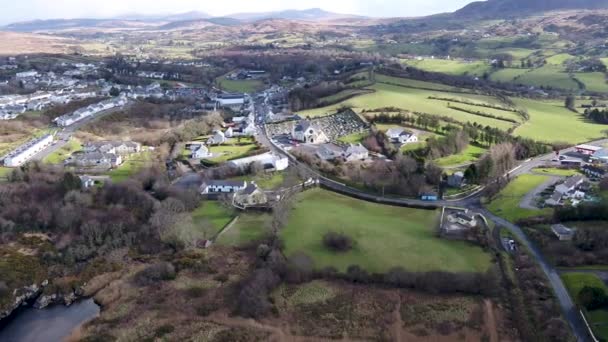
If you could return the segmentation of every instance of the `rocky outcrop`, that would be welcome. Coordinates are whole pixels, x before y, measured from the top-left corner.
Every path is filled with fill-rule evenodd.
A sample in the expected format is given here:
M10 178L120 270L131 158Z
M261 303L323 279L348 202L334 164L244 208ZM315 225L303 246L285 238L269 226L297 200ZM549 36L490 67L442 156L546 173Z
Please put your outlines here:
M0 312L0 320L1 320L11 315L13 311L20 307L21 305L25 305L29 302L35 298L39 296L44 286L48 285L48 280L45 280L41 285L35 284L16 289L13 292L14 301L9 307Z

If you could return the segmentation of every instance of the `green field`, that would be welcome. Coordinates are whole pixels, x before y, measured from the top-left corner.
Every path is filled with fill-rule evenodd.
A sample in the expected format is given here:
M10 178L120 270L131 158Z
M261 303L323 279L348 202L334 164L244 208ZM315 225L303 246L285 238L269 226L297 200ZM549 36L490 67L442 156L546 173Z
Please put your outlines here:
M581 273L574 272L570 273L567 273L560 275L565 285L573 299L578 302L578 295L583 287L587 286L603 288L608 294L608 288L602 280L597 275L590 273ZM596 337L604 340L608 340L608 309L600 309L602 310L589 311L585 310L585 315Z
M260 80L251 79L247 80L230 80L225 78L226 74L222 76L217 78L216 83L221 89L228 92L247 93L253 93L262 90L265 84Z
M567 61L571 59L575 58L575 56L565 53L561 53L563 54L558 54L550 57L546 59L547 63L551 65L554 65L561 66Z
M4 180L5 179L10 175L13 170L12 168L2 167L0 167L0 180Z
M606 129L604 125L595 124L586 120L581 114L574 113L564 107L563 101L541 101L537 100L513 98L513 100L518 107L527 109L530 116L530 120L515 130L515 135L531 138L542 141L550 142L561 141L571 143L579 143L589 141L603 137L602 131Z
M259 187L265 190L271 190L275 189L279 187L283 184L284 180L284 174L281 172L274 172L272 173L265 173L254 177L249 175L237 177L233 178L233 180L239 180L252 181L256 183Z
M411 271L427 271L438 270L456 272L485 272L491 264L491 256L480 248L461 241L450 241L437 238L434 233L438 222L438 212L432 211L385 206L357 200L330 192L316 189L308 191L299 195L290 216L288 225L281 231L280 236L284 244L284 251L287 256L302 252L310 256L318 269L331 266L343 272L351 265L358 265L371 272L384 272L399 266ZM328 250L322 244L323 236L330 231L344 232L354 240L354 249L344 253L335 253Z
M365 132L363 133L356 133L349 135L341 137L337 140L341 142L354 144L361 143L369 134L369 132Z
M488 63L480 61L471 62L455 60L435 59L426 59L422 60L406 60L405 63L410 66L423 70L434 72L438 72L453 75L469 75L482 76L485 72L490 72L492 68Z
M43 161L44 163L53 164L59 164L63 162L73 153L82 150L82 144L77 139L71 138L66 145L54 152L47 156Z
M608 84L607 79L605 74L601 72L594 72L590 73L576 73L574 77L580 81L585 84L587 91L608 93Z
M206 159L206 161L214 163L221 163L226 161L240 158L245 157L249 155L254 151L258 149L258 146L252 143L247 143L244 141L239 145L236 139L230 139L227 144L221 145L216 145L210 146L209 150L214 156L214 157Z
M577 90L579 89L578 85L562 67L551 65L547 65L535 69L530 72L524 74L516 80L516 83L532 86L541 87L549 87L568 90Z
M451 117L462 122L476 122L481 125L495 127L505 130L513 126L511 123L494 119L471 114L457 110L452 109L447 107L447 102L439 100L431 100L428 96L433 96L465 99L471 101L490 103L496 103L498 100L488 96L463 94L417 89L385 84L376 84L371 87L375 91L374 93L358 96L341 103L326 107L309 110L298 113L303 116L323 116L335 112L342 106L352 107L357 110L368 109L374 109L388 107L395 107L416 112L420 112ZM429 82L430 87L435 85ZM507 116L509 112L504 112Z
M534 171L532 172L545 175L552 176L560 176L567 177L579 174L578 170L567 169L549 168L537 168L532 170Z
M520 208L520 204L525 195L541 185L550 178L547 176L526 174L519 177L509 183L487 207L491 212L512 222L522 219L531 217L547 215L551 214L552 209L532 210Z
M222 230L234 217L233 213L215 201L204 201L199 208L192 212L192 217L197 237L201 239L210 239Z
M267 214L246 213L248 214L241 214L238 220L230 229L226 231L218 238L217 243L221 245L233 246L237 246L241 245L264 238L268 234L270 233L269 228L271 220L271 216Z
M460 153L435 160L435 162L438 166L445 167L454 166L458 166L476 161L484 155L487 151L487 149L471 144L464 150Z
M499 69L494 72L490 75L490 80L497 82L505 82L503 83L513 82L517 83L517 79L532 69L505 68L503 69Z
M128 156L126 161L121 165L115 169L110 171L109 175L113 183L117 183L125 181L140 171L145 167L150 164L151 156L152 158L150 151L142 152Z

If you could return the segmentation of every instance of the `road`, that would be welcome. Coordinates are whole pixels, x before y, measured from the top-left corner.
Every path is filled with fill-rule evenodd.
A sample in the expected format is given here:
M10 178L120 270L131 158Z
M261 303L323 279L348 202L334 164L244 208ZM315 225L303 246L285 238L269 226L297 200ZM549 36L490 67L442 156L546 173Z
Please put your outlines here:
M123 109L130 104L126 104L125 107L121 107L109 109L98 113L96 115L86 118L71 125L67 127L60 129L56 134L54 143L34 156L31 160L35 160L39 161L43 160L50 155L64 147L68 143L74 132L78 131L81 128L87 124L104 116L123 110Z
M421 200L409 198L393 198L381 197L366 193L332 180L322 175L305 164L301 163L288 153L273 143L268 136L263 124L264 120L264 114L260 113L261 118L259 128L258 141L272 151L289 158L291 165L317 178L322 186L331 190L353 197L385 204L413 207L435 207L448 206L474 209L498 225L508 229L530 252L537 261L554 291L565 317L578 341L586 341L590 340L587 328L577 308L562 281L557 270L552 265L546 261L541 252L527 236L520 227L489 212L482 206L480 201L483 190L467 198L454 201L448 201L426 202ZM509 172L508 177L513 178L530 172L534 169L545 165L556 157L554 152L545 155L530 159L523 162L516 168ZM608 142L608 138L589 143L602 146ZM575 153L575 148L569 148L560 152L561 155Z

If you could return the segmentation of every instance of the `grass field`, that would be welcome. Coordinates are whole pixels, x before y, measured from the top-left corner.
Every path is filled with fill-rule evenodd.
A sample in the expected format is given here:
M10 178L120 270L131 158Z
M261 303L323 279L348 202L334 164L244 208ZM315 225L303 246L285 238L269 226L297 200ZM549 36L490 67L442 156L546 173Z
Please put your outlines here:
M406 64L419 69L434 72L438 72L453 75L470 75L481 76L485 73L490 71L492 68L488 63L480 61L471 62L455 60L435 59L425 59L423 60L405 60Z
M337 140L341 142L354 144L361 143L369 134L369 132L366 132L362 133L357 133L345 136L342 137Z
M252 79L248 80L232 80L226 79L225 75L216 78L216 84L223 90L229 92L252 93L260 90L264 87L264 83L260 80L256 80Z
M0 167L0 181L3 180L7 179L7 178L11 173L13 170L12 168L2 167Z
M570 273L567 273L560 275L566 287L574 300L578 302L578 295L583 287L588 286L603 288L608 294L608 288L602 280L597 275L590 273L581 273L574 272ZM597 338L604 340L608 340L608 309L600 309L602 310L589 311L585 310L585 315Z
M516 80L516 83L533 86L542 87L550 87L568 90L578 90L578 85L562 67L551 65L547 65L535 69L530 72L524 74Z
M284 174L281 172L275 172L271 173L267 173L259 175L254 177L249 175L237 177L233 178L233 180L240 180L253 181L260 187L265 190L270 190L275 189L281 186L284 180Z
M520 77L531 70L531 69L506 68L505 68L501 69L498 69L490 75L490 80L497 82L513 82L517 83L516 79Z
M604 125L595 124L586 120L581 114L574 113L565 108L562 101L541 101L537 100L513 98L513 100L518 107L527 109L530 115L530 120L515 130L515 135L536 139L542 141L550 142L561 141L571 143L579 143L592 140L603 137L602 131L606 129Z
M316 189L308 191L299 195L290 216L288 225L282 230L280 235L285 247L284 251L287 256L300 252L306 253L314 260L316 269L331 266L343 272L351 265L358 265L371 272L385 272L394 267L400 266L411 271L424 271L439 270L457 272L485 272L491 264L491 257L480 248L464 242L443 240L435 237L434 233L438 220L438 212L380 205L354 199L326 191ZM328 250L322 245L322 238L329 231L343 232L351 237L355 242L354 249L344 253L335 253Z
M252 143L247 143L243 142L240 146L235 139L231 139L233 140L229 140L227 144L210 146L210 151L214 157L205 160L214 163L220 163L225 162L229 160L235 159L247 156L258 148L258 146Z
M547 215L551 213L553 209L532 210L520 208L520 204L525 195L541 185L550 178L547 176L526 174L518 177L514 180L504 189L500 193L497 198L490 203L487 207L491 212L512 222L529 217Z
M476 122L485 126L497 127L505 130L513 126L511 123L475 115L452 109L447 107L447 102L438 100L432 100L427 97L431 96L435 96L466 99L472 101L490 103L495 103L497 100L491 97L479 95L473 95L444 92L435 92L431 90L426 90L402 87L385 84L376 84L370 88L376 91L374 93L358 96L341 103L331 106L304 111L298 114L305 116L323 116L337 111L337 109L344 105L355 108L356 110L369 109L374 109L388 107L395 107L416 112L420 112L451 117L462 122Z
M270 233L269 226L272 219L269 214L253 213L249 213L245 214L241 214L237 222L230 229L226 231L218 238L217 243L221 245L233 246L237 246L241 245L264 238L268 234Z
M118 183L127 180L149 164L151 159L151 152L147 151L146 151L130 155L126 161L121 165L115 169L110 171L109 175L113 183Z
M82 150L82 144L77 139L71 138L66 145L44 158L43 162L50 164L59 164L63 162L73 153Z
M219 204L219 202L213 201L204 201L199 208L192 212L192 217L195 228L195 234L201 239L209 239L213 237L223 229L234 217L232 212Z
M460 153L435 160L435 163L439 166L444 167L453 166L457 166L473 162L477 160L487 152L487 149L471 144L464 150Z
M608 93L608 84L605 73L599 72L593 72L591 73L576 73L574 77L580 81L585 84L587 90L594 92L601 92Z
M552 176L562 176L567 177L579 174L578 170L565 169L551 168L535 168L537 169L533 169L533 172L545 175Z

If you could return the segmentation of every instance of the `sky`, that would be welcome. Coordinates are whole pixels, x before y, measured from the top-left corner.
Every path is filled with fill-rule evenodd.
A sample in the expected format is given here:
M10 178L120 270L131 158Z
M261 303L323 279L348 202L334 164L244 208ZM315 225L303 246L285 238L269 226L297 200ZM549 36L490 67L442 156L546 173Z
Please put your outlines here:
M143 14L171 14L196 10L219 16L243 12L260 12L293 9L322 8L328 11L377 17L404 17L419 16L452 11L462 7L472 0L301 0L297 1L287 0L172 0L0 0L0 25L20 21L39 19L68 18L101 18L134 13Z

